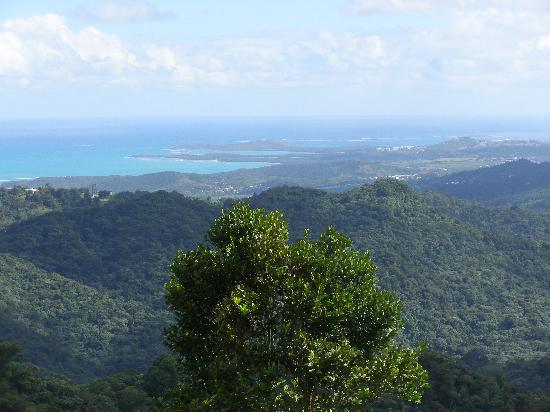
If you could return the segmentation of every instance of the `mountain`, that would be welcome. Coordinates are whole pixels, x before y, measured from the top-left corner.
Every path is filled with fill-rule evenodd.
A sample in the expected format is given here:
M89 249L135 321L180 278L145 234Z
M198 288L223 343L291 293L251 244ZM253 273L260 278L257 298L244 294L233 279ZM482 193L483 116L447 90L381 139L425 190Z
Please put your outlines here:
M26 359L51 370L63 373L80 381L132 368L142 369L147 367L155 357L166 350L163 345L161 325L169 319L167 311L153 311L145 303L118 298L64 277L56 273L50 273L38 268L29 262L6 254L0 254L0 339L18 341L24 346Z
M115 295L155 302L163 306L163 284L168 265L178 249L192 248L204 238L207 228L219 212L219 207L206 202L185 197L174 192L136 193L121 193L106 204L49 213L11 225L0 234L0 250L27 259L45 270L57 272L66 277Z
M164 410L165 403L158 397L169 395L177 381L178 375L176 360L170 354L157 357L145 374L129 371L84 384L76 384L63 376L53 375L32 365L16 361L18 345L11 342L0 341L0 411L30 411L135 412L157 410ZM393 410L434 412L445 410L473 411L502 410L524 412L550 412L550 397L548 392L539 392L529 388L516 385L513 381L503 379L502 368L481 372L465 368L446 356L428 351L422 354L420 362L429 373L430 387L426 389L421 405L417 406L393 399L383 399L370 407L373 412ZM540 362L534 362L525 370L515 369L525 378L529 377L528 373L545 365Z
M496 166L480 168L475 170L465 171L435 178L430 178L420 181L418 185L423 189L433 190L453 196L466 199L479 201L493 206L524 206L534 210L545 211L550 211L550 162L536 163L524 159L511 162L507 162Z
M0 410L4 412L54 411L87 412L143 412L160 409L153 407L156 397L161 396L174 385L177 378L176 359L169 355L162 355L156 358L145 373L139 373L135 371L128 371L101 379L79 384L61 375L52 373L27 362L22 362L20 358L21 345L15 342L0 341Z
M88 190L82 189L54 189L50 187L43 187L39 189L26 189L22 187L17 187L10 189L0 188L0 230L10 224L21 221L53 211L63 210L73 208L90 206L99 201L98 198L92 199Z
M378 267L381 285L395 291L403 301L407 324L404 338L413 343L424 340L434 349L460 355L479 354L499 362L520 358L534 359L550 351L550 237L550 216L516 209L494 209L432 193L417 193L403 183L393 180L378 180L373 184L342 193L330 193L319 190L283 187L269 190L246 200L254 207L283 210L293 240L309 227L314 238L330 224L350 236L356 247L369 250ZM51 212L9 225L0 234L0 253L11 254L5 259L19 259L20 275L38 273L13 283L14 275L7 260L0 272L4 285L0 289L0 300L6 308L13 304L11 288L27 283L18 300L32 300L31 290L54 290L53 296L63 295L64 283L95 298L84 298L69 293L56 299L66 299L65 306L79 308L79 302L101 302L106 313L119 313L119 326L101 337L100 354L89 374L101 376L124 367L144 368L145 358L135 347L157 354L153 339L161 346L160 334L165 323L162 286L167 276L166 268L178 248L188 249L203 241L211 220L233 202L213 203L165 192L147 193L119 193L106 202ZM18 325L29 325L30 331L58 337L46 345L63 342L62 348L78 353L97 355L79 347L89 339L84 335L72 336L71 322L59 309L45 318L40 313L47 310L38 305L20 304L17 311L23 320ZM33 359L38 365L79 375L81 371L69 357L52 365L44 350ZM86 304L73 315L85 320L83 328L90 331L90 342L96 342L95 332L104 330L86 322L95 321ZM124 313L138 314L135 325L145 322L142 329L127 330ZM127 343L115 352L116 330L125 338ZM46 279L55 279L53 286L45 286Z
M311 236L316 237L323 228L330 224L351 237L357 247L368 249L380 269L379 276L382 285L396 292L403 301L407 319L406 336L413 341L425 339L436 349L454 353L480 351L494 359L502 359L541 355L550 348L550 317L545 309L550 302L550 250L549 237L550 217L524 212L512 217L507 225L502 225L501 212L471 205L464 215L460 213L461 203L440 196L436 203L431 196L417 193L404 184L393 180L381 180L373 184L341 194L330 194L320 191L289 188L274 189L251 198L252 206L282 209L289 220L292 236L299 236L307 226L312 228ZM471 215L484 215L483 224ZM531 231L538 224L539 230Z

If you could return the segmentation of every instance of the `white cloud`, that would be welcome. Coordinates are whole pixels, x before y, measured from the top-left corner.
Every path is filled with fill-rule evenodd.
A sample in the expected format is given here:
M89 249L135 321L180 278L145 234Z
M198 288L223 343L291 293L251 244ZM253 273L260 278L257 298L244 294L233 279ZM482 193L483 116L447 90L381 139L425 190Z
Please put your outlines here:
M106 70L108 74L111 70L114 74L123 76L129 71L134 70L139 68L139 63L136 56L115 36L100 31L93 27L89 27L73 34L67 44L76 52L82 61L88 64L98 71Z
M550 65L550 14L542 9L545 3L532 1L530 5L540 9L516 10L504 8L460 8L446 13L445 25L391 29L378 33L337 33L326 31L318 33L280 33L276 35L260 37L221 38L199 46L187 44L130 43L115 35L90 26L77 30L61 16L49 14L0 22L0 76L3 86L60 88L78 84L106 87L123 84L133 88L166 89L200 87L278 88L299 87L333 87L393 89L452 88L461 90L499 88L517 85L549 85L548 72Z
M176 56L170 48L166 47L161 47L156 45L152 45L147 48L147 54L151 59L151 65L152 69L163 68L171 70L177 67Z
M489 8L477 10L462 10L451 13L448 25L435 27L411 30L405 48L401 46L399 60L404 64L415 64L421 68L417 71L418 77L424 82L462 89L497 89L505 87L547 87L550 81L546 71L550 62L550 56L541 52L545 44L543 34L547 33L550 22L550 14L542 11L501 9Z
M62 17L52 14L45 15L7 21L1 24L0 35L7 40L2 43L4 51L0 66L0 74L18 74L25 77L31 86L39 82L118 84L125 83L141 87L147 85L187 87L195 85L236 85L278 87L320 85L345 79L349 82L363 82L384 63L387 58L382 38L374 35L365 36L351 33L338 35L326 32L313 35L293 36L234 38L214 42L199 49L183 45L167 46L158 44L130 45L114 35L89 26L80 30L73 30Z
M28 64L23 52L23 46L19 38L12 33L8 32L0 32L0 75L21 75L26 73L29 69Z
M117 37L100 31L92 27L77 31L71 30L63 18L53 13L40 16L36 16L6 21L0 25L0 37L13 39L9 42L1 42L5 45L17 45L17 54L13 51L11 60L18 63L18 74L27 76L28 81L32 83L32 78L51 80L57 79L70 82L85 78L101 76L103 81L122 75L139 66L136 58ZM10 74L4 69L0 68L0 75Z
M152 79L162 76L159 65L155 64L153 59L145 53L139 56L140 50L134 51L118 37L90 26L79 30L72 30L63 17L53 14L10 20L0 23L0 76L12 76L7 81L14 87L18 85L44 87L50 84L64 85L75 84L96 84L104 86L109 84L132 83L137 85L145 79ZM13 76L20 76L24 81L16 81ZM201 76L196 76L191 80L196 80Z
M344 82L348 84L363 83L384 65L387 57L384 48L383 40L378 36L349 33L337 34L329 32L322 32L317 34L268 37L233 38L225 40L205 52L209 55L215 57L215 61L222 65L234 83L262 87L325 86Z
M223 72L222 67L218 65L214 67L207 64L192 65L186 62L187 59L196 61L201 64L201 58L196 56L185 56L182 52L182 56L177 56L174 50L166 46L150 45L146 48L147 62L146 67L152 71L157 73L157 81L166 82L176 85L177 87L184 88L192 84L201 83L203 84L208 83L220 85L228 85L230 81L227 74Z
M149 2L136 0L136 1L106 0L98 3L94 8L80 7L75 11L75 15L83 19L92 20L128 22L135 21L149 21L158 20L171 17L170 13L159 11L157 7Z
M474 95L478 93L500 93L505 90L540 89L550 86L549 70L550 66L550 36L547 31L550 26L550 0L433 0L405 2L395 1L360 0L350 4L352 12L365 14L367 22L373 13L398 14L430 11L430 23L423 25L413 24L409 27L404 27L387 30L383 33L386 64L381 70L386 71L387 87L403 91L415 89L418 94L424 90L438 90L442 93L451 90L459 92L469 91ZM415 16L408 15L406 20L418 23ZM403 24L403 16L395 21Z
M0 24L0 76L20 76L25 81L7 80L14 87L23 84L27 87L65 87L71 84L96 84L106 88L109 84L127 84L133 87L185 88L196 86L292 87L299 86L320 86L345 80L349 83L365 83L386 61L387 57L382 38L374 35L320 33L305 35L285 35L270 37L250 37L222 39L198 48L183 44L170 46L159 44L129 44L117 36L90 26L75 31L62 16L52 14L9 20Z

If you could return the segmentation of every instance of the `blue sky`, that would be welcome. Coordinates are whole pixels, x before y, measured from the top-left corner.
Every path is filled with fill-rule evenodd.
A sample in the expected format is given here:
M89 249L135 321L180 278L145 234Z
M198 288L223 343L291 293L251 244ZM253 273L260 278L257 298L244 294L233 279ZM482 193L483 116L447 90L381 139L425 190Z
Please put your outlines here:
M550 0L309 0L272 2L245 0L160 1L78 0L19 1L3 0L0 4L0 117L162 116L393 115L550 115Z

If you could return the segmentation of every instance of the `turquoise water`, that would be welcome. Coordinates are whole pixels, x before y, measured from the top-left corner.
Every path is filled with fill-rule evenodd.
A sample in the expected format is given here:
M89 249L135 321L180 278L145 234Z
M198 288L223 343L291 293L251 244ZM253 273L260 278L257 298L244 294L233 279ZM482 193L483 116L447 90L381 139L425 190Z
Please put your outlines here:
M74 119L66 120L0 121L0 180L53 176L137 175L163 171L172 171L196 173L214 173L240 169L266 166L270 163L247 162L191 161L136 159L133 155L170 155L167 149L177 146L192 144L224 144L263 139L284 141L291 146L308 147L332 147L359 144L377 146L425 145L443 142L457 136L480 136L490 138L506 137L513 138L532 138L546 140L550 137L550 120L542 118L507 119L460 119L400 118L379 117L375 118L336 118L204 119L117 119ZM264 150L252 154L267 154Z

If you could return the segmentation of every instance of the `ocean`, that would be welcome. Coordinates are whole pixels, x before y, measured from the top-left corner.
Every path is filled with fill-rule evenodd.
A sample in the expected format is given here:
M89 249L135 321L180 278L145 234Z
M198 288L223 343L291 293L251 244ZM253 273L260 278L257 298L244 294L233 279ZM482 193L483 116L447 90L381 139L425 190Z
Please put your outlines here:
M133 155L168 155L171 147L194 144L223 144L264 139L284 141L291 146L307 147L332 146L348 146L352 144L361 144L379 147L428 145L443 142L459 136L467 136L488 139L500 138L550 140L550 118L497 118L487 119L380 117L350 118L207 118L185 119L58 119L36 120L0 120L0 181L56 176L83 176L138 175L163 171L172 171L194 173L213 173L264 166L268 163L255 162L185 161L137 158Z

